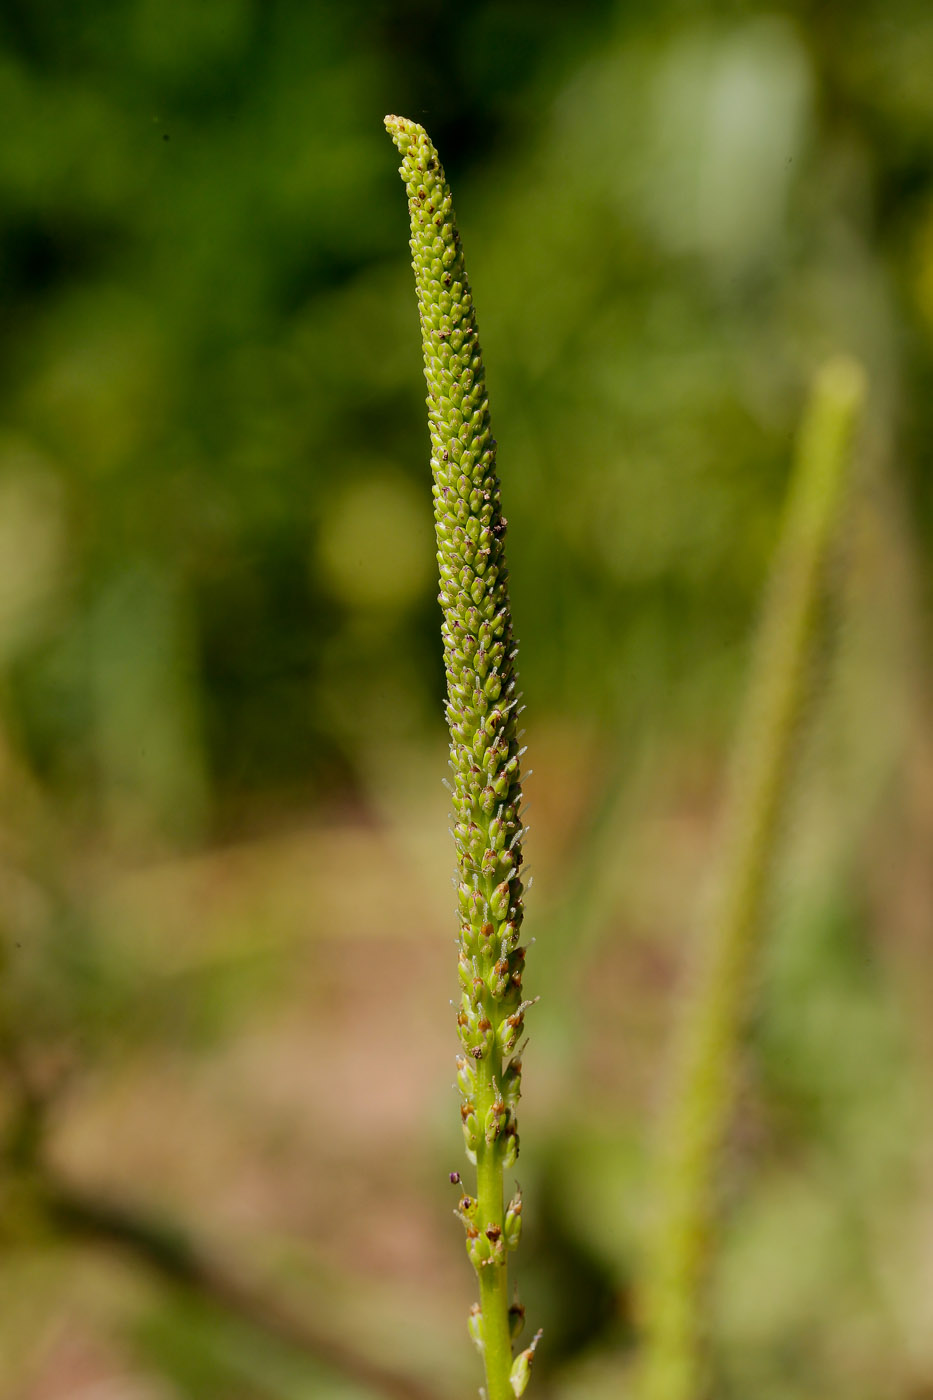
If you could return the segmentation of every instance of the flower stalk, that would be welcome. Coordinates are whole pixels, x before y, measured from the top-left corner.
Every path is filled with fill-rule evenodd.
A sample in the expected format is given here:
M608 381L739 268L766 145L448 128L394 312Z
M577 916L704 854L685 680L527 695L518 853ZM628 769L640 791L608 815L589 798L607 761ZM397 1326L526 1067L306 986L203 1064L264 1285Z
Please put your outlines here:
M645 1351L639 1393L641 1400L700 1400L706 1392L704 1296L712 1249L716 1171L734 1107L736 1066L750 986L761 939L765 900L791 781L825 587L826 559L845 497L853 436L864 394L864 375L855 362L840 357L826 364L816 378L799 439L797 456L735 754L722 877L686 1006L670 1114L664 1137L658 1227L649 1259L644 1297Z
M535 1343L512 1362L512 1332L519 1330L524 1311L509 1300L507 1260L521 1233L521 1195L504 1204L503 1177L519 1155L516 1113L521 1081L521 1039L528 1002L523 996L521 783L515 657L504 546L505 531L483 365L473 304L449 188L437 154L424 129L407 119L389 115L385 124L401 156L411 223L411 245L424 352L447 698L459 917L459 974L461 997L456 1017L463 1050L457 1061L463 1131L468 1159L476 1166L476 1196L463 1195L457 1212L464 1223L468 1255L478 1274L480 1301L469 1318L469 1332L484 1358L487 1400L515 1400L526 1388Z

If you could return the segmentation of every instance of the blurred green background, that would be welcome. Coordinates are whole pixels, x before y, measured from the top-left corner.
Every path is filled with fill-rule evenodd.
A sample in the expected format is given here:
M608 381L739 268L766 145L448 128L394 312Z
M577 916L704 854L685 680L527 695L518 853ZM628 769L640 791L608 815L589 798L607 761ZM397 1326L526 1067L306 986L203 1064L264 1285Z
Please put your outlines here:
M3 1175L0 1179L0 1398L7 1400L271 1400L378 1393L231 1314L167 1292L141 1263L35 1218L20 1193L36 1130L48 1168L80 1190L173 1220L353 1353L423 1378L440 1398L474 1393L478 1378L464 1323L474 1287L445 1175L462 1161L453 1079L453 936L440 655L419 340L396 155L381 126L386 111L423 121L447 164L479 313L500 462L532 765L528 984L545 995L530 1027L521 1169L528 1226L517 1269L531 1324L547 1327L534 1385L562 1400L624 1393L633 1353L632 1293L651 1204L651 1156L681 972L714 870L725 767L807 382L825 355L843 349L866 364L871 394L760 976L736 1132L723 1173L723 1228L713 1302L718 1397L928 1400L933 1393L932 1122L933 743L928 668L933 514L933 10L920 0L762 5L711 0L338 4L293 0L3 0L0 27L0 886Z

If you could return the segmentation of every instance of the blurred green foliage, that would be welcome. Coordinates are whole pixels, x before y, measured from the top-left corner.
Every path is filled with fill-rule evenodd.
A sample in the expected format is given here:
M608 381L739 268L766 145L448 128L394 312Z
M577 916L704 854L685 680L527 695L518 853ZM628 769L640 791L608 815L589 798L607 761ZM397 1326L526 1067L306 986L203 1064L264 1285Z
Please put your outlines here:
M357 1004L377 937L432 938L445 915L426 884L411 915L404 884L447 849L420 834L443 763L442 684L417 324L411 301L405 211L381 117L394 110L424 122L442 155L455 193L487 361L540 814L539 968L546 988L528 1078L528 1310L552 1320L535 1383L592 1400L620 1393L633 1323L626 1309L644 1222L646 1109L667 1038L666 998L713 846L710 828L807 381L827 352L852 351L866 366L872 391L862 481L790 848L752 1047L755 1069L726 1193L733 1214L717 1297L723 1397L922 1396L933 1383L922 1187L926 1146L922 1013L930 965L924 939L910 940L932 822L922 744L914 814L895 781L925 678L933 539L933 10L921 0L756 4L735 0L538 1L123 0L121 4L4 0L0 19L0 678L3 925L14 992L42 1073L109 1045L98 1117L66 1133L62 1157L86 1163L96 1136L133 1173L132 1112L181 1117L173 1161L213 1105L264 1133L266 1175L317 1144L319 1118L295 1147L295 1103L265 1125L264 1035L274 1043L289 983L309 1022ZM314 896L297 877L316 845L268 858L268 882L208 856L180 897L158 862L306 820L326 826L335 811L357 826L363 860L385 858L368 825L387 829L396 883L321 843ZM180 1312L152 1313L125 1345L164 1395L239 1393L225 1372L250 1350ZM588 1317L563 1313L548 1239L574 1265ZM341 1003L325 955L339 932L360 960ZM239 1028L243 1035L214 1079L191 1051ZM298 1394L300 1382L266 1376L242 1382L242 1394ZM128 1069L130 1046L160 1035L163 1059ZM421 1152L444 1156L458 1129L426 1129ZM301 906L317 923L291 962ZM108 865L156 875L125 889ZM286 1035L276 1069L287 1086L295 1072ZM341 1029L327 1043L339 1069L351 1038ZM333 1121L353 1120L354 1080ZM200 1200L210 1203L217 1179L202 1167ZM310 1237L327 1217L294 1213ZM561 987L590 998L568 1009Z
M390 105L424 118L447 155L473 262L512 519L511 552L527 682L538 706L622 724L638 713L707 715L731 689L769 548L804 379L826 349L851 348L869 364L884 450L894 449L924 520L933 318L933 206L929 192L933 99L920 76L933 52L933 23L924 7L607 6L445 5L128 3L110 11L10 1L1 19L0 99L14 137L0 154L4 573L0 585L0 626L13 718L37 766L59 795L118 829L139 825L183 839L261 796L279 802L340 789L358 772L360 731L390 739L422 730L439 690L416 356L416 327L406 295L403 221L378 119Z

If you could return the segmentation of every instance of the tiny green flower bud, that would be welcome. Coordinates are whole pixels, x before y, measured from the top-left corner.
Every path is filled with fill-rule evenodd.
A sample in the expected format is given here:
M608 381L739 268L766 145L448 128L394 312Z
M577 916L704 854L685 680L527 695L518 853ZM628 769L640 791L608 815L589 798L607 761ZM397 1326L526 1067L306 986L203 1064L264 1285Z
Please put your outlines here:
M471 1161L475 1160L475 1154L480 1142L480 1125L475 1111L475 1107L470 1101L461 1105L462 1128L468 1156L470 1156Z
M530 1346L522 1352L513 1364L510 1376L510 1383L514 1394L517 1400L523 1395L529 1381L534 1354L542 1333L539 1329Z
M496 920L503 920L508 912L511 896L509 881L502 881L490 895L489 902L491 913Z
M501 1088L502 1096L507 1106L514 1109L517 1105L520 1094L522 1063L521 1058L515 1058L509 1064L504 1073Z
M507 1246L511 1249L517 1248L520 1239L522 1226L522 1202L520 1190L510 1201L506 1210L503 1228L503 1232Z
M484 1233L490 1247L489 1263L501 1264L505 1261L506 1249L501 1227L495 1223L490 1223L486 1228Z
M487 984L492 996L497 1000L501 999L510 981L511 970L507 959L498 959L488 977Z
M514 1049L523 1030L524 1023L522 1014L511 1014L501 1023L498 1029L497 1036L502 1052L509 1055Z
M469 1225L466 1232L466 1243L468 1255L475 1268L479 1269L492 1262L492 1246L485 1234L480 1233L475 1226Z
M525 1307L516 1298L510 1306L508 1314L509 1320L510 1339L514 1342L520 1335L524 1327L525 1315Z
M491 1054L495 1043L495 1032L490 1021L484 1012L480 1012L477 1018L476 1026L477 1038L472 1048L474 1058L478 1059ZM475 1054L478 1049L480 1054Z
M520 1004L522 991L521 975L510 975L503 985L498 998L499 1009L506 1020L511 1015L519 1016L524 1015ZM521 1027L513 1027L519 1036L523 1028L523 1023ZM514 1047L509 1046L507 1053L511 1053Z
M502 1101L496 1101L487 1112L484 1124L484 1134L487 1145L491 1146L499 1134L508 1115L508 1111Z
M475 1228L475 1217L477 1209L477 1199L465 1194L460 1200L454 1213L464 1225L468 1233Z
M517 948L520 935L520 920L515 919L506 923L503 928L501 933L504 950L508 952L513 949ZM516 913L518 910L518 906L516 906Z
M467 1058L463 1056L457 1056L457 1083L462 1093L469 1098L476 1092L476 1074L474 1069Z

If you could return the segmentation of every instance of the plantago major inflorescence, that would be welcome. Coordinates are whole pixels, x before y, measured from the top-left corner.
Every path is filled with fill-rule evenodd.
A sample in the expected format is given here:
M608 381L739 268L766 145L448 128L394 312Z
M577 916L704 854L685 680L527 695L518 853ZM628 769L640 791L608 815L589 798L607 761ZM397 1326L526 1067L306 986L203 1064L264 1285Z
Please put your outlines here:
M512 1362L512 1332L519 1331L524 1311L508 1297L507 1258L521 1234L521 1194L504 1201L503 1173L515 1164L519 1146L516 1117L521 1078L521 1039L527 1002L523 993L522 819L515 656L504 549L506 521L502 514L483 365L472 300L448 185L435 149L420 125L391 115L385 123L401 155L411 221L411 243L423 341L445 661L460 932L458 1028L463 1050L457 1062L462 1124L468 1158L477 1167L476 1197L464 1193L456 1210L465 1227L468 1253L479 1277L480 1303L471 1313L468 1330L484 1357L488 1400L511 1400L525 1391L536 1340Z

